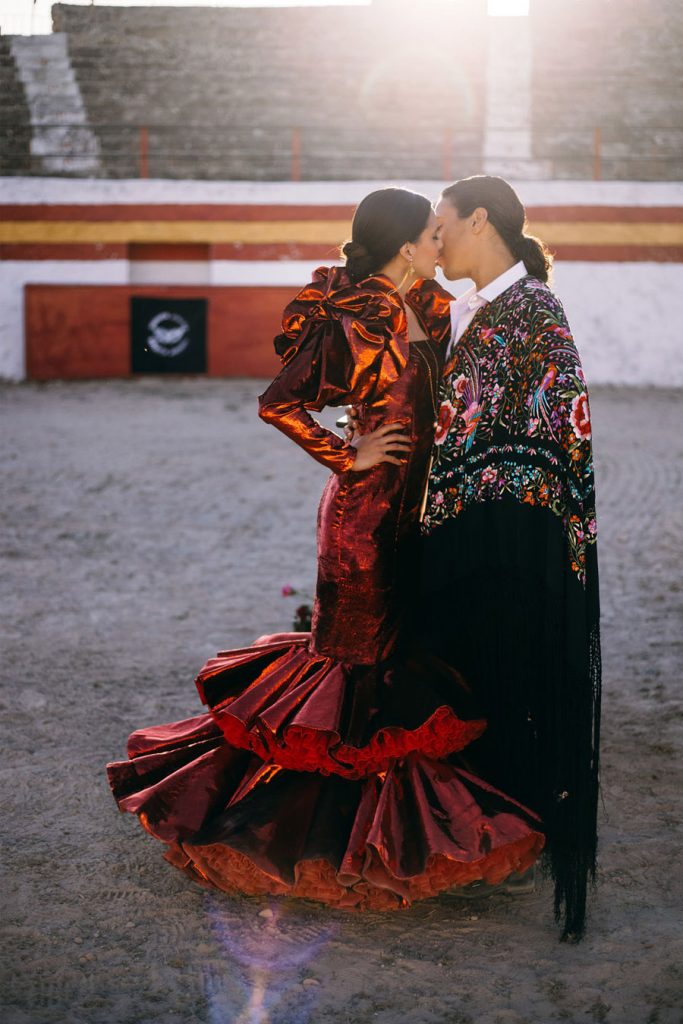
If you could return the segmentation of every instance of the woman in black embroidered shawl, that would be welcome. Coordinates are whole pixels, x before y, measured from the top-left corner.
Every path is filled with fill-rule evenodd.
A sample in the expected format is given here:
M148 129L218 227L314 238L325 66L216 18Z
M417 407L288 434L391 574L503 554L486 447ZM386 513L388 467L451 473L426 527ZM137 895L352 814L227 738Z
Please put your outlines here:
M490 728L473 747L470 764L489 781L538 811L544 821L549 866L555 882L555 912L564 922L563 939L579 939L584 929L587 880L595 877L600 685L599 599L591 431L587 389L580 361L560 302L547 286L551 259L541 242L524 234L525 211L513 189L501 179L479 175L446 188L436 212L443 218L442 266L449 280L470 277L476 282L469 308L479 307L447 358L424 524L424 568L421 597L423 637L433 650L462 669L483 701ZM486 285L503 274L514 282L487 302Z

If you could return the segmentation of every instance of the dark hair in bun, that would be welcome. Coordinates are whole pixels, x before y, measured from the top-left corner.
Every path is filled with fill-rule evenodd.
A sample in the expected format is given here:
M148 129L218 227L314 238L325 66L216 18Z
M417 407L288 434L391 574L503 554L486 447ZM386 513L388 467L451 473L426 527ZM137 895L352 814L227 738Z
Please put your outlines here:
M374 191L365 197L358 206L355 212L352 225L352 238L343 245L341 251L346 260L347 273L354 283L376 273L392 259L406 242L415 242L426 227L432 207L428 197L404 188L389 187Z
M358 243L352 240L348 240L342 247L341 251L346 260L346 264L349 275L355 282L371 275L372 271L373 259L364 245Z
M481 207L487 210L489 220L515 258L523 261L529 274L544 282L550 279L553 256L541 240L524 232L526 225L526 214L524 206L512 186L502 178L495 176L477 175L459 180L444 190L441 196L455 206L461 218L470 216L476 208Z

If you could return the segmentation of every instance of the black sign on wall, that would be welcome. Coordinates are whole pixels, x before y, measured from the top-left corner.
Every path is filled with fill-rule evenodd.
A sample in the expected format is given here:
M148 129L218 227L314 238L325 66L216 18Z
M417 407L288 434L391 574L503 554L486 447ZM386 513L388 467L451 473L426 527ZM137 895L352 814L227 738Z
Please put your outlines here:
M171 373L190 374L206 372L206 299L153 298L136 296L131 298L131 372L136 373Z

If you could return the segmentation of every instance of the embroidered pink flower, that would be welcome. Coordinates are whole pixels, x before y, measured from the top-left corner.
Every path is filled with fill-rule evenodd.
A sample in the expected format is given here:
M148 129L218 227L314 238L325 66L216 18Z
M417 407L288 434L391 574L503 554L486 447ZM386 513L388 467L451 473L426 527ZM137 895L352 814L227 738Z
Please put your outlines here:
M491 467L486 467L483 472L481 479L483 484L491 483L495 482L497 478L498 474L497 468Z
M444 501L444 497L443 492L439 491L434 496L434 504L438 506L438 505L442 505Z
M455 392L458 396L462 396L467 387L467 377L462 373L455 381L453 386Z
M582 392L573 399L571 408L570 421L575 435L578 440L586 440L591 438L591 427L587 392Z
M441 445L447 436L455 415L455 407L448 401L444 401L440 406L434 440L435 445Z
M595 537L597 533L597 524L595 519L590 519L587 524L587 529L588 533L591 537Z
M540 419L532 417L529 420L527 431L527 436L533 436L537 432L539 425Z

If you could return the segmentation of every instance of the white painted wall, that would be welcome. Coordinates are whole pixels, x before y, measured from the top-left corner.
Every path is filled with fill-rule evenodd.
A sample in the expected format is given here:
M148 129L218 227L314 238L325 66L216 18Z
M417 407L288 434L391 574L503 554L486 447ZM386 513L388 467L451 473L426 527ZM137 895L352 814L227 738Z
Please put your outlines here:
M128 260L104 260L97 261L0 261L0 379L23 380L26 374L24 338L24 285L29 284L128 284Z
M683 288L683 268L682 264L566 262L556 261L552 288L564 306L590 384L646 385L683 387L683 360L680 354L680 331L675 328L672 303L664 297L679 294ZM319 261L260 262L214 261L211 284L291 286L294 291L308 281ZM448 282L440 274L439 281L452 292L459 294L471 285L471 281Z
M683 387L683 361L680 357L680 325L676 310L677 299L683 291L683 264L631 263L557 262L554 289L565 306L590 383ZM368 182L282 183L71 180L65 179L0 179L0 201L8 203L186 202L215 203L354 203L378 184ZM0 261L0 378L19 380L25 376L23 288L26 283L127 284L139 273L127 260L102 261ZM683 183L593 182L552 182L521 183L518 189L525 204L683 205ZM293 292L307 281L319 261L218 261L209 264L208 283L216 285L291 285ZM155 269L151 263L144 267L145 283L204 283L207 264L200 264L201 282L184 276L183 264L161 264ZM438 195L442 182L414 182L412 186L430 195Z
M164 179L103 179L27 178L0 178L0 202L17 204L28 203L82 204L103 203L131 203L164 204L173 203L236 204L301 204L342 205L357 202L373 189L392 184L414 189L435 198L448 183L443 181L357 181L323 182L179 181ZM512 181L525 205L583 204L590 205L683 206L683 182L569 181Z
M683 360L680 353L680 326L673 299L683 288L683 265L672 263L609 263L557 262L552 288L563 303L590 384L654 385L664 387L683 387Z
M554 290L564 304L590 384L646 385L683 387L683 361L680 356L680 333L671 299L683 289L683 269L680 264L634 263L556 263ZM128 284L130 279L128 260L90 261L6 262L0 265L0 378L19 380L25 378L23 289L27 283L98 284ZM319 261L217 261L212 264L211 285L264 285L291 286L293 293L308 280ZM176 275L160 277L157 283L196 283ZM460 291L468 283L450 284L442 282L453 290Z
M589 385L596 384L639 386L683 387L683 360L680 355L680 335L671 298L683 290L683 265L643 262L622 263L570 262L555 261L552 289L563 304L582 362ZM440 277L441 283L457 296L473 284L470 280L449 282Z
M211 283L211 262L199 260L173 260L169 261L131 260L129 266L129 283L139 285L145 284L190 285L206 285Z
M212 266L211 283L215 285L254 286L266 284L272 286L291 286L293 290L297 290L310 280L313 272L323 261L319 260L241 261L215 260ZM325 265L331 265L342 261L326 260Z

